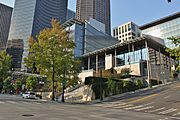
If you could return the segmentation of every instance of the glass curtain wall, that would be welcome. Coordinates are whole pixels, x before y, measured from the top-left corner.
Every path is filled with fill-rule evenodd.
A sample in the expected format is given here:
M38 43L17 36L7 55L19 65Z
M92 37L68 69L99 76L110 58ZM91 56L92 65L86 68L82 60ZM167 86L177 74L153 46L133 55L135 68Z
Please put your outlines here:
M147 60L147 56L148 50L146 48L142 48L144 49L136 50L133 52L127 52L121 53L116 55L116 62L117 60L116 66L121 66L131 64L139 63L141 61Z

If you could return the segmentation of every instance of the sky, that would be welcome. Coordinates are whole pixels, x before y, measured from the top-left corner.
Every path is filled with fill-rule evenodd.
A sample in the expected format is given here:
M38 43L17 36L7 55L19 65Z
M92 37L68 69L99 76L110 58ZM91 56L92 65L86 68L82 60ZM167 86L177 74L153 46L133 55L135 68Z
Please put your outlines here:
M111 27L113 28L118 26L122 24L127 22L132 21L138 25L140 26L153 21L172 14L178 12L180 12L180 0L172 0L171 4L166 1L168 0L111 0ZM12 7L14 6L14 0L0 0L0 3L2 3ZM70 9L75 11L76 0L69 0L69 2L68 6Z

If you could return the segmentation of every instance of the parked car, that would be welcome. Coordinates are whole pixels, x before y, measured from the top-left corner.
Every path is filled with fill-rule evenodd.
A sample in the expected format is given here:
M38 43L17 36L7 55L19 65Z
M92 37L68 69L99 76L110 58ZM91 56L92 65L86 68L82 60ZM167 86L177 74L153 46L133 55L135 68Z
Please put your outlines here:
M33 92L26 92L22 94L22 97L28 99L35 99L36 97L35 93Z

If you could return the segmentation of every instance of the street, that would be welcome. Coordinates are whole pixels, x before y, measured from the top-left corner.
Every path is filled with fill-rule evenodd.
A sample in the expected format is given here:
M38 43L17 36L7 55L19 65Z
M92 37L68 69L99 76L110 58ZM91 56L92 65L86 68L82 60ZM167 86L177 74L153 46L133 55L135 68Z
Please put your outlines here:
M24 99L18 96L4 95L0 94L0 120L58 120L180 120L180 92L179 94L180 86L180 82L176 82L176 83L168 85L154 89L138 93L131 95L124 96L121 98L110 101L100 103L90 104L81 104L59 103L54 102L38 100Z

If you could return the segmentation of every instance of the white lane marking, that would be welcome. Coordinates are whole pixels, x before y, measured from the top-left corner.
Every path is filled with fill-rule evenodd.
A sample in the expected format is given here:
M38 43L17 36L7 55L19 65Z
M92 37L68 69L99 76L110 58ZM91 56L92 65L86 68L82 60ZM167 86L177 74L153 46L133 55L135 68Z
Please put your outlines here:
M151 113L152 112L157 112L165 109L165 107L163 107L161 108L149 111L146 111Z
M103 107L108 107L106 108L111 107L116 107L117 106L126 105L128 103L121 103L117 104L98 104L94 106Z
M176 111L177 109L172 108L165 111L161 112L158 113L161 114L166 114Z
M165 98L166 99L172 97L170 95L163 98Z
M10 101L5 101L12 104L16 104L18 102Z
M143 107L143 105L140 105L138 106L131 107L127 108L123 108L126 110L130 110Z
M180 115L180 111L179 113L174 114L171 116L175 116Z
M131 104L127 105L119 106L115 106L112 108L122 108L134 106Z
M32 104L30 102L26 102L22 101L22 103L27 104Z
M140 111L150 109L155 107L153 106L148 106L143 108L137 109L134 110L136 111Z
M180 120L180 118L178 117L170 117L173 119Z
M153 104L155 102L152 102L147 104L136 106L132 107L124 108L126 110L130 110L140 108Z
M168 120L170 118L164 118L162 119L158 119L161 120Z
M0 104L6 103L1 101L0 100Z
M110 104L120 104L125 102L118 101L116 102L110 102Z
M35 102L35 104L39 104L38 105L42 103Z

